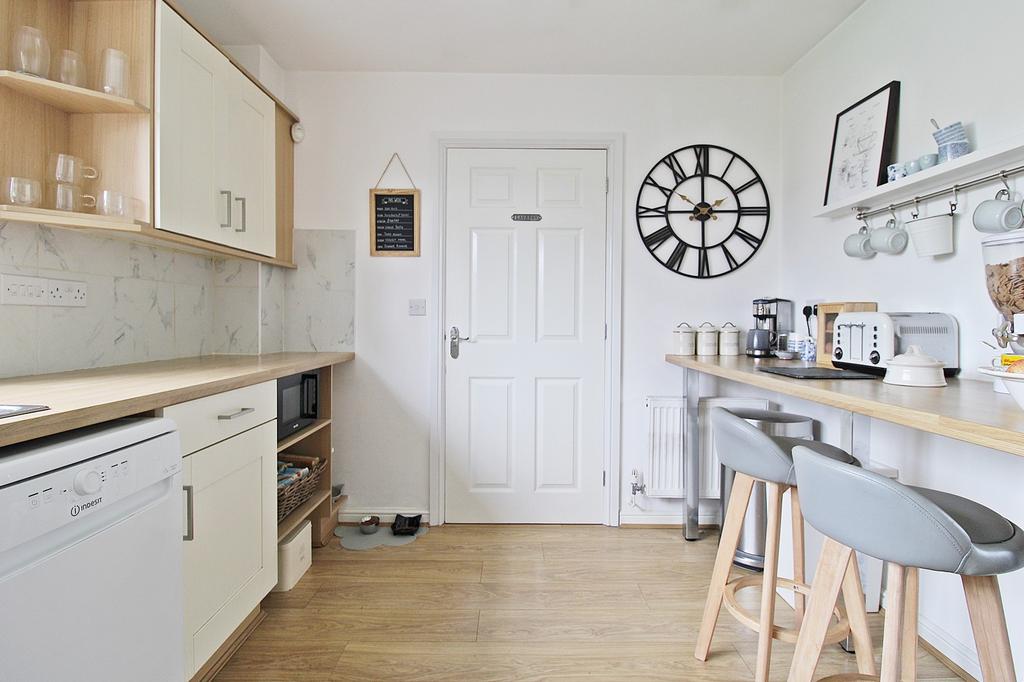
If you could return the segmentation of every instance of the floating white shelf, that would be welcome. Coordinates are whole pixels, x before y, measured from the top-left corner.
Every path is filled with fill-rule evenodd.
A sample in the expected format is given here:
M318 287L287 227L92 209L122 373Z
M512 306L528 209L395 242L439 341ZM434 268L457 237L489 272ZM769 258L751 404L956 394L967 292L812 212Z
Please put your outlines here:
M904 178L869 189L824 207L815 217L850 217L854 208L875 209L926 194L962 182L969 181L977 177L1007 169L1024 163L1024 138L1016 138L996 146L976 151L949 162L935 166Z

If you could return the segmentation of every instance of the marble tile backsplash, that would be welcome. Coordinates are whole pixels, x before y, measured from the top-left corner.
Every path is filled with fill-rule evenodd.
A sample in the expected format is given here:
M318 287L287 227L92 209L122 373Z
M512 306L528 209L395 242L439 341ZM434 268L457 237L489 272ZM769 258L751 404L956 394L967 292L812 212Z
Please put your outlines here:
M21 223L0 223L0 272L87 282L89 302L85 308L0 305L0 378L217 353L354 350L354 305L355 234L351 231L296 230L295 239L296 270L282 269L244 260L219 258L176 251L129 240Z
M283 344L286 351L353 351L355 346L355 232L347 230L296 230L294 234L294 258L298 268L285 272L284 285Z

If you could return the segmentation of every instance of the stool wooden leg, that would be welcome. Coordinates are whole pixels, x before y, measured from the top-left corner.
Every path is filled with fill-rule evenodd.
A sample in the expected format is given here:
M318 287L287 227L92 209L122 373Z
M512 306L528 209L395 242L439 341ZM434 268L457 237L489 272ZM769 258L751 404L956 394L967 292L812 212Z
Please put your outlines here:
M794 581L798 583L806 583L805 562L805 548L804 525L798 490L795 486L790 491L793 559L793 569ZM794 592L794 606L796 614L796 624L798 628L802 622L805 611L805 596L798 592Z
M694 655L699 660L703 661L707 659L722 604L724 587L728 581L732 564L738 544L743 521L749 501L754 481L750 476L737 472L734 481L722 529L720 540Z
M903 635L903 625L905 606L906 569L900 565L890 562L888 566L888 574L886 593L887 600L884 621L883 649L881 663L881 682L899 682L901 662L901 642Z
M755 671L755 682L768 682L772 649L775 607L777 596L776 592L782 511L782 499L785 487L777 483L766 482L767 517L767 526L761 599L757 657Z
M872 640L868 624L863 589L860 576L856 553L852 553L849 560L849 565L842 586L847 618L850 624L851 634L854 644L859 674L875 676L877 674L875 665Z
M831 621L836 602L848 568L852 550L830 538L826 537L815 573L806 613L798 638L789 675L789 682L811 682L824 644L825 637Z
M997 578L993 576L969 576L963 575L962 580L984 682L993 682L1017 679L1014 668L1003 607Z
M917 669L918 617L919 583L919 570L915 568L906 568L906 591L902 643L902 664L901 676L902 682L915 682Z

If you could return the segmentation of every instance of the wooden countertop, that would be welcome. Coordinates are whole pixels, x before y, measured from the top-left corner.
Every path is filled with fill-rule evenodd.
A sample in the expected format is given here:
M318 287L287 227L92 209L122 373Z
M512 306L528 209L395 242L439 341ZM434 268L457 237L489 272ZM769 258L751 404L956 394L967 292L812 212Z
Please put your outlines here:
M757 371L757 366L805 366L809 363L734 356L698 357L671 355L665 356L668 363L725 379L800 398L897 424L1024 457L1024 412L1008 395L996 394L989 382L950 378L948 386L941 388L924 388L887 385L880 380L800 380Z
M313 369L351 361L355 353L339 353L277 353L258 356L246 355L218 355L116 366L86 370L21 377L0 380L0 404L41 404L50 406L50 410L0 420L0 447L136 414Z

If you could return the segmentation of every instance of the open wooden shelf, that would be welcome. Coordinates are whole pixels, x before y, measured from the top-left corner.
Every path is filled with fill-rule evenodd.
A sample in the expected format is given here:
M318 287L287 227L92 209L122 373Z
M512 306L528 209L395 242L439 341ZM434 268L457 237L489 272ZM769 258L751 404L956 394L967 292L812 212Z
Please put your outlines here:
M325 419L318 419L313 424L290 436L278 443L277 452L280 453L288 449L304 439L308 436L331 424L332 420L329 418Z
M855 209L876 209L951 186L957 183L1002 170L1024 163L1024 136L984 149L980 149L953 160L927 169L892 182L868 189L824 207L815 217L849 217Z
M299 526L325 501L329 501L330 497L330 489L316 491L311 498L296 508L285 517L282 521L278 523L278 540L279 542L292 531Z
M68 85L60 82L6 70L0 70L0 84L42 103L68 113L92 113L96 114L111 113L149 113L149 108L131 99L112 95L78 86Z
M149 225L145 222L85 213L64 211L42 208L11 205L0 205L0 221L10 221L40 223L49 225L136 233L140 233Z

